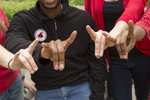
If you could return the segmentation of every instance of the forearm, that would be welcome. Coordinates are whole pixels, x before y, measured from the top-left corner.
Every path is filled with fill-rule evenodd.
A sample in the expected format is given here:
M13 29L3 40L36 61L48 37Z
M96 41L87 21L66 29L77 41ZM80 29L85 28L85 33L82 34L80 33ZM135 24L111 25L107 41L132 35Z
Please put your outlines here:
M145 35L146 37L146 32L141 26L135 25L135 29L134 33L136 38L136 41L140 41L140 40L144 39Z
M22 69L18 70L22 78L23 74L22 71L20 70Z
M118 21L114 27L109 33L111 36L116 37L117 37L118 34L123 30L127 30L128 28L128 24L124 21Z
M0 65L1 65L6 68L8 68L8 63L10 60L11 59L14 57L14 54L10 53L10 52L0 45L0 52L1 50L0 55L1 55L0 58Z
M144 11L144 7L146 6L148 0L128 0L128 3L126 1L125 5L127 3L127 5L123 7L125 7L125 8L123 13L117 21L121 21L122 20L126 22L127 24L129 20L132 20L135 24L139 18L140 18L143 11Z

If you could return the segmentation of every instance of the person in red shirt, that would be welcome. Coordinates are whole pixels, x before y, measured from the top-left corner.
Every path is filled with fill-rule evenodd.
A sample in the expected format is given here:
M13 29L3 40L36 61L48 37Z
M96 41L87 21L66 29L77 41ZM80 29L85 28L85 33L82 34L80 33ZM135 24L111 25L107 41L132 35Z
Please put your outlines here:
M125 51L128 57L128 55L129 51L133 49L133 46L130 45L136 45L136 46L139 50L145 54L150 55L150 6L149 6L144 14L140 20L135 23L135 27L134 24L131 22L130 21L129 27L129 31L125 30L127 31L120 32L122 33L117 37L118 43L118 44L121 49L117 49L119 53L120 52L121 52ZM130 41L127 46L126 41ZM121 37L127 37L122 39L122 40L120 39ZM122 45L126 45L124 47L120 46ZM149 100L150 100L150 94L148 99Z
M135 90L136 98L139 100L146 100L148 99L150 84L149 77L150 79L150 66L149 68L150 62L150 56L147 55L142 52L141 51L137 46L138 45L132 46L134 47L129 53L127 57L126 52L119 52L119 55L117 50L118 48L120 49L118 44L114 43L118 41L116 41L117 36L124 30L128 29L128 24L127 24L129 20L133 20L134 24L140 18L143 13L142 13L146 4L148 0L85 0L85 10L91 14L97 25L97 29L101 31L95 32L88 26L86 27L91 37L95 43L95 54L97 58L99 58L103 56L104 49L105 50L108 46L110 65L109 74L110 88L113 99L114 100L132 100L132 91L131 93L132 85L132 78L134 81ZM112 41L106 41L106 37L104 36L108 33L104 32L105 31L109 32L108 36L112 37ZM124 39L123 35L120 39L120 41ZM124 47L124 44L120 46ZM116 45L116 47L112 46Z
M38 42L38 40L35 40L27 49L23 49L21 50L17 53L15 55L11 53L5 49L4 50L5 37L5 33L3 31L5 30L1 29L3 30L0 30L0 56L0 76L0 100L7 100L5 99L14 100L22 100L24 99L23 90L22 80L20 74L16 71L14 70L27 69L29 70L31 74L35 72L37 70L37 66L34 61L31 55L34 49ZM0 23L0 29L4 27L1 26L2 25L4 24L8 29L9 25L7 19L2 9L0 7L0 17L1 25ZM32 91L36 91L36 90L33 84L24 79L23 82L26 88L27 87L32 93ZM28 59L31 58L30 60ZM29 85L31 86L28 86Z

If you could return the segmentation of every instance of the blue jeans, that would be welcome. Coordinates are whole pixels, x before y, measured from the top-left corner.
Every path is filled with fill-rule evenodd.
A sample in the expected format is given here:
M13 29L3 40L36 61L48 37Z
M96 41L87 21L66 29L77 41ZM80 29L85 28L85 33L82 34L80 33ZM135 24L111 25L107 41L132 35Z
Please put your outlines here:
M67 86L56 89L43 91L39 90L38 89L35 95L35 100L90 100L89 98L91 94L91 90L89 82L84 82L82 83L77 85L71 86Z
M122 60L119 58L110 58L110 69L109 76L110 84L110 88L113 99L114 100L132 100L132 79L134 80L135 92L136 97L137 99L135 100L148 100L149 91L150 87L150 56L146 55L142 55L144 56L138 56L134 58L130 58L127 60Z
M5 91L0 94L0 100L24 100L24 91L22 81L22 77L21 79L20 73L18 76L11 86Z

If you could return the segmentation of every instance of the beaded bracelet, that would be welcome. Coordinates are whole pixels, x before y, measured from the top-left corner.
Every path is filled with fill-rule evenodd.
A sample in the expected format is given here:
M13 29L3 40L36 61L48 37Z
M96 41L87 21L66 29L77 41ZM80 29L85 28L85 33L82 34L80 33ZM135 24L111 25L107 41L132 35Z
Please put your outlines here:
M11 71L12 69L10 67L10 63L13 59L14 58L10 59L10 61L8 63L8 67Z

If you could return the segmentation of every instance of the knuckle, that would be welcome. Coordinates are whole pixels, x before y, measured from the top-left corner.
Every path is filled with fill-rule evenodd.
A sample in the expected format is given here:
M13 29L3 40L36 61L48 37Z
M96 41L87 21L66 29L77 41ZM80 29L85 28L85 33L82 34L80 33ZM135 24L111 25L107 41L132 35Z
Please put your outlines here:
M120 44L122 46L125 44L124 41L121 41Z
M97 44L95 47L96 50L99 50L99 46Z
M127 32L127 30L122 30L121 33L122 34Z
M54 43L54 40L51 40L50 43Z
M104 31L100 30L98 32L102 33Z
M63 54L64 52L64 50L60 50L59 53L59 54Z
M95 43L100 43L100 41L99 40L95 40Z
M101 41L101 44L104 44L105 42L106 41Z
M116 42L116 43L117 48L120 44L119 42Z
M122 55L122 52L120 51L118 51L119 55Z
M54 43L53 39L49 44L50 45L54 44Z
M23 65L24 64L28 62L26 60L22 60Z
M27 58L28 60L32 60L32 56L28 56Z
M58 52L57 51L53 51L53 55L58 55Z
M23 52L24 50L25 49L20 49L20 52Z
M127 51L123 50L123 54L126 54Z
M58 39L55 41L59 42L62 40Z
M102 53L104 49L102 48L100 48L100 50Z

